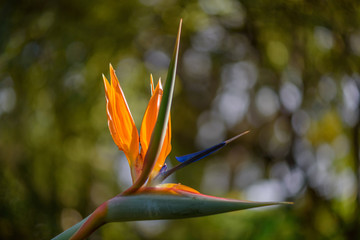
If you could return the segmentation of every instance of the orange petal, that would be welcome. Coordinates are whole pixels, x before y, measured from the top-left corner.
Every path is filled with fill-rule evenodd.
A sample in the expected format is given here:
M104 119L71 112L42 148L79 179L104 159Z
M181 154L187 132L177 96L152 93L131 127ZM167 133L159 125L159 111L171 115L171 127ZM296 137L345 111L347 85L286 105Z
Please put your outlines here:
M133 168L133 166L139 153L139 139L137 130L124 95L121 88L112 66L110 65L111 86L107 81L104 76L104 81L107 103L107 109L109 128L115 143L116 143L120 150L124 151L125 155L126 155L129 162L130 167Z
M198 191L190 187L183 185L179 183L178 184L172 183L164 183L166 184L161 184L155 187L158 188L165 189L169 191L177 191L175 192L182 191L194 193L199 193Z
M144 115L141 127L140 133L141 155L143 159L144 159L150 143L152 132L154 128L156 122L159 109L163 92L162 88L160 81L153 92L153 94L151 97Z
M103 74L103 79L105 91L106 107L107 116L108 120L108 126L113 139L116 145L120 146L118 147L122 146L122 142L118 135L116 133L115 127L113 119L114 114L112 109L113 109L111 104L110 99L112 99L112 89L108 81L104 75Z
M166 184L161 184L154 187L145 187L140 189L140 191L138 191L139 194L144 193L149 193L168 194L178 195L180 194L187 193L200 194L197 190L181 184L169 183L164 183Z
M167 157L171 151L171 117L169 117L169 120L166 134L164 140L162 148L159 156L154 166L149 179L150 181L157 176L157 175L163 166Z
M159 109L163 92L160 79L157 85L150 100L147 108L145 112L140 132L141 154L143 160L144 159L150 142L152 133L156 122ZM164 141L160 154L155 164L150 176L150 180L156 176L164 164L166 157L170 153L171 149L171 121L169 118L169 122L166 135ZM152 75L151 77L151 83L152 81Z

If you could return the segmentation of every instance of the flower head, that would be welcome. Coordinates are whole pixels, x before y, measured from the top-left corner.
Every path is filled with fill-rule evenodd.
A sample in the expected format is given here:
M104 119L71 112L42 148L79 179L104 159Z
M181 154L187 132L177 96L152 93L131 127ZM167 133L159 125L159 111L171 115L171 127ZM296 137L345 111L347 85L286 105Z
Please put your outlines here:
M133 183L139 177L144 166L144 160L149 147L152 133L154 129L158 114L163 93L162 83L160 79L155 89L154 87L152 75L150 77L151 94L152 94L145 112L141 126L140 135L139 135L123 92L121 88L113 67L110 64L110 72L111 82L110 84L103 74L103 80L105 88L106 107L108 122L108 126L113 139L118 148L124 152L129 163ZM166 158L171 150L171 121L169 117L165 138L162 144L160 153L150 174L150 180L159 173L160 170L163 166Z
M167 170L164 163L171 150L171 128L170 111L174 86L180 39L181 25L181 20L174 52L170 65L164 89L162 87L160 79L155 89L152 77L150 77L151 89L151 96L141 124L140 135L137 130L129 108L113 68L110 64L110 82L103 76L105 90L106 106L109 129L113 139L119 149L125 153L130 166L133 185L119 195L105 202L100 206L88 217L53 239L83 239L88 236L99 227L107 222L160 219L171 219L203 216L244 209L279 204L274 202L256 202L242 201L215 197L201 194L197 191L184 185L171 183L161 184L164 179L174 172L215 152L247 132L230 139L204 150L176 158L180 163L172 169Z
M114 70L110 63L110 73L111 79L110 84L103 74L103 80L105 88L106 107L107 111L108 125L111 134L114 141L120 150L124 152L128 160L131 172L133 184L141 174L144 167L144 160L146 156L157 119L163 94L161 80L160 78L157 85L154 89L153 78L150 74L151 96L142 121L140 135L137 130L123 92L121 88ZM166 184L158 185L156 180L163 180L173 172L189 164L207 156L221 148L236 138L246 133L241 134L234 138L220 143L205 150L175 158L182 163L170 170L166 169L165 161L171 150L171 122L170 115L166 128L165 137L160 148L160 153L155 161L154 165L147 180L147 186L152 186L157 183L157 188L139 189L142 193L150 191L165 191L172 193L178 190L183 190L193 192L198 192L184 185L176 184Z

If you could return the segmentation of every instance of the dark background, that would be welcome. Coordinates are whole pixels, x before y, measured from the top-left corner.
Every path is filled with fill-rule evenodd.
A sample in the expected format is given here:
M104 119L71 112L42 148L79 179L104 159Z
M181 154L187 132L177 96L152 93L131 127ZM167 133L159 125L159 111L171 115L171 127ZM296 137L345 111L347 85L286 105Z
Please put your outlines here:
M107 127L104 92L101 74L109 75L108 64L113 63L138 128L150 96L149 74L165 79L179 21L183 17L183 28L177 81L172 111L173 135L172 142L173 150L168 159L169 165L177 163L174 157L203 149L246 130L251 132L214 155L179 171L170 181L190 186L206 194L232 198L260 201L295 201L292 207L265 208L194 219L107 224L89 239L360 239L359 157L360 7L359 1L245 0L195 0L85 1L0 1L0 239L49 239L89 214L100 204L128 187L131 183L126 159L113 142Z

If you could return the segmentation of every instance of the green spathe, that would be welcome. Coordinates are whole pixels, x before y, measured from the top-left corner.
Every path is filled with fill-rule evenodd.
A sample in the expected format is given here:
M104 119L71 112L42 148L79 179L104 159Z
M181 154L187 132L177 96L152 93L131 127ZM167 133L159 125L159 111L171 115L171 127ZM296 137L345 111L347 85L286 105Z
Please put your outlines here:
M186 193L184 194L175 195L160 193L145 193L126 196L118 196L111 199L106 202L107 208L107 213L103 223L114 222L168 219L176 219L198 217L253 208L275 205L286 204L292 204L285 202L258 202L234 200L209 196L201 194ZM65 231L52 239L53 240L62 240L69 239L83 224L92 214L80 222Z
M116 197L108 201L108 212L106 218L108 222L121 221L154 220L157 219L174 219L198 217L222 213L246 209L281 204L287 204L289 203L273 202L261 202L243 201L220 198L199 194L172 195L166 194L139 194L137 195Z

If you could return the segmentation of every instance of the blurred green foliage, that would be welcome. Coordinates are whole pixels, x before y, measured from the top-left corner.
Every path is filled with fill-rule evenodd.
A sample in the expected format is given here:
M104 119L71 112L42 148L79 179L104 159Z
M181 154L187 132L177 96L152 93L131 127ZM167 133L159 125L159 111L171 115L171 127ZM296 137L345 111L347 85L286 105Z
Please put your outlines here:
M109 224L97 231L90 239L240 239L360 239L359 155L360 49L360 3L356 1L208 0L167 1L163 0L115 1L16 1L4 0L0 5L0 239L49 239L87 215L102 203L130 185L130 177L126 159L112 141L107 125L101 72L108 76L108 64L113 63L137 126L139 126L149 98L149 74L153 72L154 78L165 77L174 42L179 19L184 18L178 76L172 112L173 130L173 150L168 160L169 164L175 163L174 156L185 154L205 148L248 129L252 132L220 152L179 172L171 181L182 183L195 188L206 194L252 200L278 200L295 201L294 206L233 213L195 219Z

